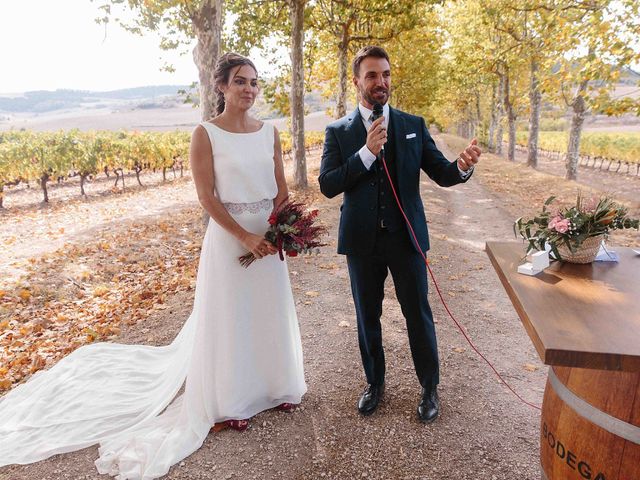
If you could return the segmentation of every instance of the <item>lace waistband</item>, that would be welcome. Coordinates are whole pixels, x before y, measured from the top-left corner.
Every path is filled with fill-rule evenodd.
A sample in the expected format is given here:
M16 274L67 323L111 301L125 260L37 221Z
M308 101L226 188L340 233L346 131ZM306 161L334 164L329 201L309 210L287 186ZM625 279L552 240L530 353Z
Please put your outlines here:
M257 202L247 203L233 203L229 202L223 204L229 213L234 214L239 214L247 212L252 213L257 213L264 210L269 210L273 208L273 200L269 199L264 199Z

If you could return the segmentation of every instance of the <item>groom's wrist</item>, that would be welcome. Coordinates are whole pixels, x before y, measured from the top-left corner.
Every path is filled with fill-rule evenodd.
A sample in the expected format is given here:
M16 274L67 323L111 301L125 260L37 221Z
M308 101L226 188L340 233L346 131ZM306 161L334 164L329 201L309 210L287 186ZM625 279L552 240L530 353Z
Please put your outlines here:
M463 163L461 157L458 156L456 159L456 164L460 175L463 180L470 176L473 171L473 166L469 167L465 170L461 167L461 163Z
M369 149L366 144L359 150L360 159L363 164L368 171L377 158Z

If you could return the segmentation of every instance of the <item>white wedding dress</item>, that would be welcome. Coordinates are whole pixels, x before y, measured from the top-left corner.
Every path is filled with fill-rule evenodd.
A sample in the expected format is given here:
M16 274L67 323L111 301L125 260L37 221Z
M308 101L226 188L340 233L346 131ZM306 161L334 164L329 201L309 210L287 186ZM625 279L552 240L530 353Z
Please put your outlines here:
M166 474L171 466L189 455L200 447L214 423L230 419L245 419L284 402L299 403L306 390L299 330L286 264L275 255L258 260L246 269L239 264L238 257L246 252L236 239L210 220L203 242L197 278L193 311L173 342L163 347L101 343L82 346L48 370L39 372L0 399L0 465L32 463L58 453L73 451L100 443L97 471L126 479L150 480ZM274 176L274 128L266 122L257 133L231 134L205 121L204 125L212 144L217 195L237 222L247 230L262 235L266 231L277 188ZM176 397L184 383L185 392Z

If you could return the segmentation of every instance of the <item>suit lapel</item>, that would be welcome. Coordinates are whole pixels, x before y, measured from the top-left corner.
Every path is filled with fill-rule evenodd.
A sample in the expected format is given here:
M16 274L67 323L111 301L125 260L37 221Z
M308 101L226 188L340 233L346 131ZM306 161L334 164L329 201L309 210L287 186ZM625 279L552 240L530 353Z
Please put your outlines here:
M396 176L399 190L402 192L402 183L404 179L402 174L403 162L403 155L407 153L404 150L406 139L404 138L405 132L405 121L402 115L396 110L390 107L389 109L390 121L390 125L392 125L392 132L395 148Z
M396 155L401 162L401 156L398 154L404 145L404 140L403 136L405 131L405 122L403 116L396 110L390 107L389 109L390 115L390 125L392 121L392 132L394 139L396 151Z
M348 134L348 138L353 138L353 144L359 149L366 141L367 133L365 128L358 108L357 108L349 115L346 130Z

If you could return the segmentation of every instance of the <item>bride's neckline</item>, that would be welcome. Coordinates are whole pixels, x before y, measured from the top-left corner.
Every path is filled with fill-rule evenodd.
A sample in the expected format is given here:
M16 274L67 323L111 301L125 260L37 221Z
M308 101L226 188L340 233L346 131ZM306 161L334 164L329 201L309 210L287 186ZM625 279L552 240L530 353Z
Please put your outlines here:
M226 133L237 135L245 135L257 133L261 131L262 131L266 124L266 122L262 122L261 126L258 130L250 132L235 132L227 130L222 128L210 121L206 121L205 123L212 125L216 128Z

